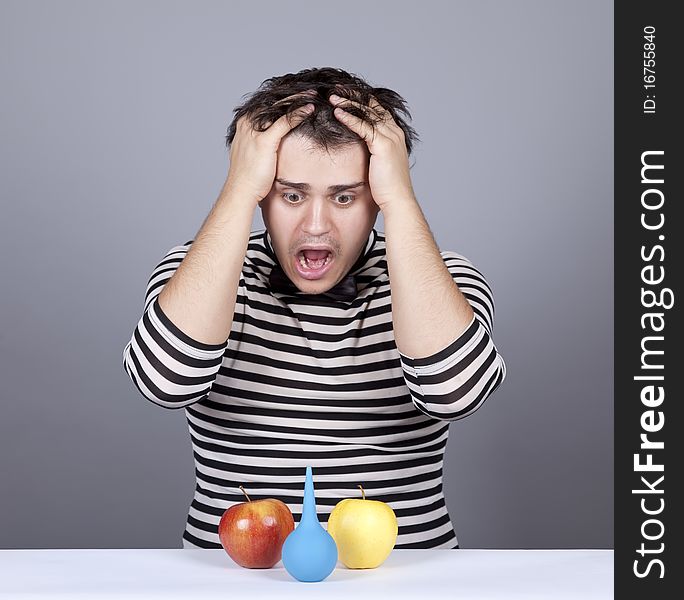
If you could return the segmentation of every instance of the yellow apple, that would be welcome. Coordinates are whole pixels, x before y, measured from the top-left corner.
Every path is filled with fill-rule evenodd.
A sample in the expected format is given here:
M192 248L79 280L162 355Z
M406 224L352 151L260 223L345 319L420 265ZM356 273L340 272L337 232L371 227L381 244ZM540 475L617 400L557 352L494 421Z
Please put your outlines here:
M328 519L327 530L336 542L339 560L349 569L361 569L376 568L384 562L394 547L398 533L398 525L395 513L389 505L380 501L366 499L364 489L360 484L362 499L343 499L333 508Z

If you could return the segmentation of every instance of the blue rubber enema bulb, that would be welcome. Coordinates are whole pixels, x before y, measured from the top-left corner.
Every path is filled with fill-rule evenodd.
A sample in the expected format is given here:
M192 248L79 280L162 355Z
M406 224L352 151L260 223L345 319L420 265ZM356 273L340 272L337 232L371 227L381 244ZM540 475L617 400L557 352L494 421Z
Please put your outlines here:
M301 519L298 525L289 535L284 542L282 550L282 561L285 568L295 579L304 582L318 582L324 580L335 568L338 557L338 551L335 541L327 531L319 523L316 510L312 472L312 468L308 465L306 472L303 507Z

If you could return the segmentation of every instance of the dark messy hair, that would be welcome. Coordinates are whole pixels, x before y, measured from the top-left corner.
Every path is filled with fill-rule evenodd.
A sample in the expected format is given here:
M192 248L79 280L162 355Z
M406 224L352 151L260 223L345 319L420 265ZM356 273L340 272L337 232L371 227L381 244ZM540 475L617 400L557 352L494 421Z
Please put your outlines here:
M410 121L411 117L405 100L391 89L372 86L358 76L337 68L326 67L307 69L263 80L256 92L242 97L247 99L234 110L234 117L227 131L226 146L230 147L236 133L237 121L245 114L257 131L264 131L277 119L308 103L313 103L314 111L292 130L311 140L315 146L323 148L327 151L331 148L339 147L362 141L359 136L337 120L333 113L333 107L327 99L334 93L342 97L352 99L368 107L372 95L387 110L404 133L407 150L410 156L415 142L419 140L418 134L401 115ZM362 119L374 128L377 121L372 114L356 107L345 108L348 112ZM299 97L277 104L281 99L314 88L318 94Z

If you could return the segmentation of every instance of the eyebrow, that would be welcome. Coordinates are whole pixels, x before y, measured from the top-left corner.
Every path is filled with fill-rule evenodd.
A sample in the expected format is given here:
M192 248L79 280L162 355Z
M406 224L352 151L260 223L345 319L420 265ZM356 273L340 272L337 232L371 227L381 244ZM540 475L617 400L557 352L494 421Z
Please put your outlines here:
M348 184L340 184L329 186L327 190L331 193L336 193L342 191L365 186L367 183L363 182L359 182ZM276 178L275 181L286 187L290 187L304 191L307 191L311 189L310 185L306 183L300 183L288 181L280 178Z

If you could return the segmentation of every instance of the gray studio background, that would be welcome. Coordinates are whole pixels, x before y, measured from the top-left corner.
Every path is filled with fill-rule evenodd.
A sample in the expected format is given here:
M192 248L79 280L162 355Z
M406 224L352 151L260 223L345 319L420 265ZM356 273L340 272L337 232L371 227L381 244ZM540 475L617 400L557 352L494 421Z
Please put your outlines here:
M0 5L0 77L3 89L0 115L1 273L0 316L0 548L179 547L194 484L194 466L184 412L160 409L139 395L122 368L122 352L142 312L145 286L152 269L169 248L193 238L216 198L228 171L224 135L235 105L266 78L314 66L340 66L406 97L421 137L412 171L414 186L440 247L464 253L486 274L496 298L495 341L508 366L507 381L473 416L451 425L445 465L445 495L462 548L608 548L613 546L613 338L612 204L613 190L612 3L606 0L414 2L260 2L258 10L236 2L88 1L3 1ZM257 211L253 228L263 227Z

